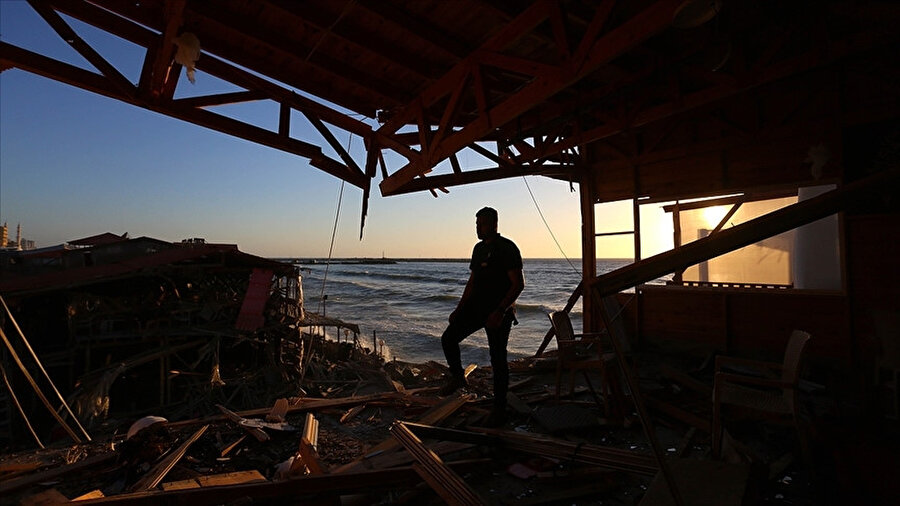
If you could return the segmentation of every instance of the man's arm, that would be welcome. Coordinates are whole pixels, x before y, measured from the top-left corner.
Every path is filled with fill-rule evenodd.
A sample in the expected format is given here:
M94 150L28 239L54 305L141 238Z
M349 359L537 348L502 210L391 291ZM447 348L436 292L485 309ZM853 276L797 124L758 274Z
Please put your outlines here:
M514 303L523 290L525 285L523 269L513 269L506 272L509 278L511 283L507 292L501 300L497 308L488 316L487 326L492 328L500 325L506 312Z

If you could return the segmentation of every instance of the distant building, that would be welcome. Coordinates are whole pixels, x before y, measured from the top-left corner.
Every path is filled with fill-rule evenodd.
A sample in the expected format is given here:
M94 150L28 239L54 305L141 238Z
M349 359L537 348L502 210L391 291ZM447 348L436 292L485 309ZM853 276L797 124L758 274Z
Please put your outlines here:
M0 248L9 248L19 250L31 250L35 249L35 241L21 238L21 224L17 225L16 237L15 241L9 241L9 229L8 225L5 221L1 227L0 225Z

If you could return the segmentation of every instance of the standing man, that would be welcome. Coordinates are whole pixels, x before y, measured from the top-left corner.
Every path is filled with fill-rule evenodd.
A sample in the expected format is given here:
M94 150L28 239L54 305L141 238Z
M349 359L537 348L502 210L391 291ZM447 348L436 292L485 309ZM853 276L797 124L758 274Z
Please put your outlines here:
M446 396L467 385L462 366L459 343L477 330L484 328L487 335L493 374L494 407L483 425L493 427L503 425L506 420L506 400L509 378L509 369L507 359L507 346L510 330L515 318L515 301L524 288L524 280L522 259L516 244L498 233L498 215L495 209L486 206L476 213L476 232L480 241L474 247L470 263L470 276L456 308L449 316L449 324L441 338L443 350L451 373L450 380L440 389L440 395Z

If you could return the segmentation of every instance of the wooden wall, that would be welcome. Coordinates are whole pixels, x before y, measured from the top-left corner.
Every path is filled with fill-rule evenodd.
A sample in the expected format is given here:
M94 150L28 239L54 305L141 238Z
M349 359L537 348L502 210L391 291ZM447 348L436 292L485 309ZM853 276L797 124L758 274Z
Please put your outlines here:
M793 329L809 331L813 337L809 355L845 366L852 366L856 351L850 332L849 306L847 297L843 293L799 290L720 288L644 285L638 289L639 297L638 302L640 318L637 324L642 342L656 343L673 342L690 345L703 350L717 350L728 354L777 360L782 357L787 340ZM632 309L629 314L633 320L636 312Z

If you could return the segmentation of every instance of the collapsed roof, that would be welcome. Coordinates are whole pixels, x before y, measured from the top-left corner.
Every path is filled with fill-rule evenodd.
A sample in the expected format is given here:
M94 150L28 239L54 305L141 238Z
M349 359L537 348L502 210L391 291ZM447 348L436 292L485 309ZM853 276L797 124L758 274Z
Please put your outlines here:
M18 68L310 159L311 165L364 189L365 200L380 168L382 194L390 195L537 173L580 183L590 176L597 185L595 200L656 199L789 185L841 176L835 163L810 171L810 149L823 144L839 160L833 141L843 128L895 117L898 111L896 54L900 8L892 2L704 0L595 1L393 0L224 0L214 3L189 0L32 0L33 8L97 70L85 70L0 41L0 70ZM82 39L60 14L75 18L146 48L140 80L134 84ZM195 68L234 84L242 91L174 99L183 63L194 64L177 53L198 47L202 50ZM267 130L220 114L217 105L265 100L279 104L278 130ZM354 160L334 137L336 128L364 138L367 160ZM314 139L292 138L291 111L299 111L322 137ZM463 167L456 155L468 148L485 160L479 168Z

